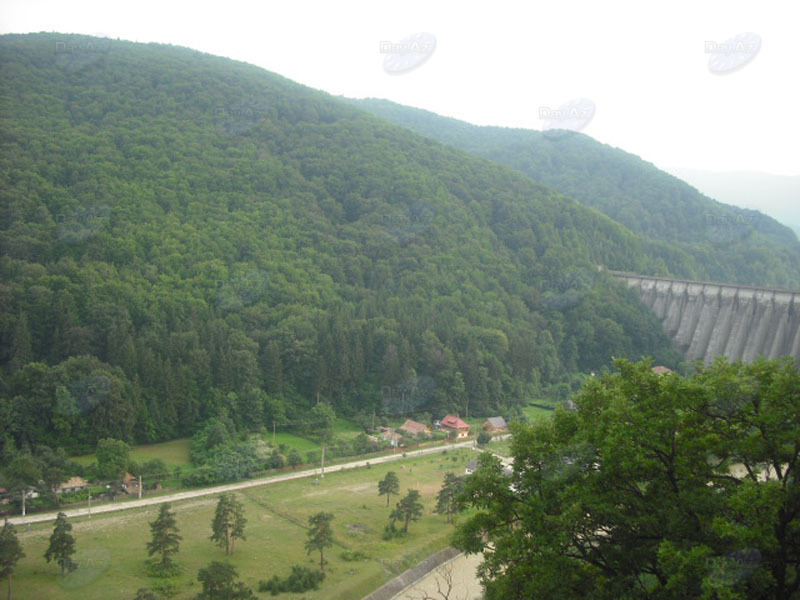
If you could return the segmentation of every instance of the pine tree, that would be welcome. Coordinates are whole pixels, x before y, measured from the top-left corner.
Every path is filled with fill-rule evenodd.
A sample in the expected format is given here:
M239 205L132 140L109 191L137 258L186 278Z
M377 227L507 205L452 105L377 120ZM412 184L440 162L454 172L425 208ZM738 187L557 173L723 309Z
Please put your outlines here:
M386 475L383 480L379 481L378 485L379 491L379 495L387 495L387 507L389 506L391 494L399 495L399 479L394 471L389 471Z
M441 514L445 514L447 522L450 523L453 515L459 510L458 495L463 488L464 482L464 477L457 476L450 472L446 472L444 478L444 482L437 496L437 504L434 512Z
M395 519L404 521L404 532L407 534L409 522L413 520L416 521L422 516L424 507L420 500L420 493L416 490L410 489L405 497L403 497L392 512L390 517L394 523Z
M12 577L15 565L19 559L25 556L20 543L16 535L16 531L13 525L9 524L7 518L0 533L0 578L7 578L8 593L7 598L11 600L12 596Z
M212 535L210 539L226 549L226 555L232 555L236 539L246 539L244 532L244 527L247 521L244 515L244 509L242 504L231 494L225 494L220 497L217 505L214 519L212 523Z
M55 523L53 532L50 539L48 548L44 556L48 563L53 560L60 565L62 576L68 569L72 570L73 564L71 558L75 551L75 541L72 535L69 533L72 529L72 525L67 522L67 518L65 513L59 512Z
M304 544L309 555L312 551L318 550L320 554L320 568L324 573L324 548L333 545L333 535L331 526L331 522L334 517L332 513L320 512L309 518L309 523L311 526L308 532L308 538Z
M170 503L163 503L160 508L159 514L155 521L149 523L152 534L152 540L147 543L148 555L151 556L155 554L160 554L160 568L162 573L167 573L173 563L171 556L179 551L180 540L183 538L178 534L178 529L176 523L175 513L170 512Z

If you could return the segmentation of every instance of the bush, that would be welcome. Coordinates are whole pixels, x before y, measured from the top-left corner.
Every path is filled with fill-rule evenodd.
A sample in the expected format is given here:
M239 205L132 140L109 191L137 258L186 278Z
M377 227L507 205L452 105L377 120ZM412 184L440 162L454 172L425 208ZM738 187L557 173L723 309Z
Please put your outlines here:
M173 562L165 569L163 569L158 558L154 558L145 560L145 569L149 577L156 578L165 578L174 577L180 574L183 570L179 563Z
M341 553L340 556L344 561L348 562L352 562L366 559L367 555L360 551L354 551L348 550Z
M267 581L260 581L258 587L260 593L270 592L273 596L283 592L301 593L310 590L317 590L325 576L323 572L310 569L304 566L292 565L292 572L286 579L282 580L276 575Z
M269 463L270 468L275 469L279 469L284 467L285 465L284 457L276 450L274 450L270 458Z
M385 526L382 536L382 539L386 541L405 536L406 534L403 529L399 529L395 526L394 522L392 522Z
M489 433L485 431L481 431L478 435L477 440L478 445L484 445L490 442L492 438L492 437Z
M153 583L152 587L153 591L157 592L160 598L170 598L176 595L179 589L177 583L173 580L161 580Z

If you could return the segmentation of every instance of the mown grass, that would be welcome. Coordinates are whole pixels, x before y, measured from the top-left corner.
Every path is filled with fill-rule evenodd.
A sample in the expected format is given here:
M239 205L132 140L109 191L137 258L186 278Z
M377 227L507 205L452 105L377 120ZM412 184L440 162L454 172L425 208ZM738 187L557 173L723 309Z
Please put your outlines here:
M160 458L170 467L178 466L182 467L190 465L190 454L191 438L181 438L166 442L143 445L132 447L130 454L131 459L141 464L142 463L155 458ZM94 453L73 457L74 462L87 466L97 461Z
M527 405L521 409L523 414L528 418L529 422L533 422L541 418L549 416L553 414L553 410L548 410L540 407Z
M255 589L259 580L288 574L293 563L313 567L318 566L319 555L306 555L304 545L308 516L323 510L334 513L333 529L338 544L327 551L326 579L319 590L304 593L306 600L348 600L360 598L431 553L447 546L453 526L445 523L444 517L431 513L444 473L449 470L460 474L474 452L463 450L330 474L317 482L310 478L255 488L236 493L244 504L247 519L246 540L239 541L230 562L239 570L242 580ZM146 544L150 537L148 522L154 520L158 507L151 507L72 520L78 551L108 557L108 569L93 580L73 589L59 582L59 568L43 559L52 523L17 528L26 556L19 562L14 577L14 596L19 600L54 598L89 600L132 599L140 587L152 587L158 580L147 577L144 566ZM224 551L211 543L208 538L217 497L210 496L173 504L183 541L177 558L184 571L174 580L177 590L176 599L190 599L198 593L197 570L213 560L225 560ZM425 507L424 518L410 526L409 536L399 540L385 541L380 538L390 511L384 498L377 495L377 482L390 470L398 472L403 495L410 487L420 490ZM348 563L339 556L346 550L360 551L369 558ZM94 567L104 563L94 558ZM399 500L393 496L391 506Z

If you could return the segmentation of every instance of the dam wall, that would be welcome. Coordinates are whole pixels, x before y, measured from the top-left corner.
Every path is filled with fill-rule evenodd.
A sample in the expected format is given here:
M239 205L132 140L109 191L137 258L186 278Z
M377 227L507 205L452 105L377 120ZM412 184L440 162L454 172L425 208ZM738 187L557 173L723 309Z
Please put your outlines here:
M661 321L664 331L673 341L676 347L690 360L700 360L709 365L717 356L726 355L731 360L753 361L760 355L772 359L788 355L800 360L800 291L754 287L708 282L680 280L613 272L613 276L624 281L637 291L642 301Z

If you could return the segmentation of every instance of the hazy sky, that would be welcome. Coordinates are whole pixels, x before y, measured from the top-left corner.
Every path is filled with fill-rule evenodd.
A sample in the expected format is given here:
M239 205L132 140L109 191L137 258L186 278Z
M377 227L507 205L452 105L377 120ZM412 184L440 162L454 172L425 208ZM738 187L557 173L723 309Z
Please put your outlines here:
M52 31L103 34L135 41L172 43L253 63L309 86L338 95L386 98L474 123L542 129L541 108L556 108L579 97L593 101L597 109L583 132L601 141L630 151L661 167L687 167L718 171L746 170L800 176L800 119L797 112L800 101L800 40L797 35L800 1L627 1L509 2L496 0L479 2L320 2L226 2L141 1L136 3L17 0L5 0L0 7L0 32ZM404 75L390 75L385 70L381 42L396 43L420 31L435 35L436 48L425 63ZM762 44L756 56L735 72L717 76L709 70L709 42L716 45L747 31L758 35Z

